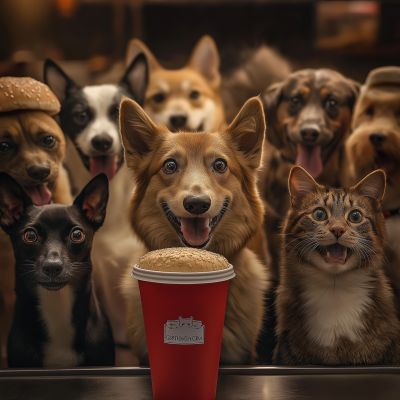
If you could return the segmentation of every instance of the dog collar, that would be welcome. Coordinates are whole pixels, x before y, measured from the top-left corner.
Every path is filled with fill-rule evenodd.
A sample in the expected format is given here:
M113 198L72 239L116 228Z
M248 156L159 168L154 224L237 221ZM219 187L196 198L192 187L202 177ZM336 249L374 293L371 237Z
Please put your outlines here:
M383 212L383 215L385 219L387 219L395 215L400 215L400 208L396 208L398 209L390 210Z

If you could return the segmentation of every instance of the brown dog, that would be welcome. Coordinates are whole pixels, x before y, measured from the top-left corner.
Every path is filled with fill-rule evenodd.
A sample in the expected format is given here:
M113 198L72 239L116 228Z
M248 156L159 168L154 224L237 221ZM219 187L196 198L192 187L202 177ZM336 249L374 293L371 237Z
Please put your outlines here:
M133 39L129 42L127 52L127 64L131 62L138 53L143 52L147 58L149 69L149 80L144 102L143 108L153 121L159 124L164 124L172 131L182 130L189 131L216 131L221 124L225 123L225 117L220 92L221 77L219 71L219 54L214 40L208 36L203 36L196 45L187 64L183 68L176 70L171 70L163 68L146 45L137 39Z
M277 278L278 254L281 242L279 234L281 223L289 207L289 195L287 187L287 179L291 167L295 164L302 166L320 183L332 186L337 185L341 166L342 147L349 134L353 107L358 95L359 85L335 71L327 69L312 70L307 69L294 72L284 81L270 86L263 95L267 126L267 140L265 144L264 160L259 182L261 195L265 203L266 217L264 226L273 265L274 277Z
M265 127L262 105L259 99L253 98L248 101L231 124L217 132L185 132L171 133L165 126L157 127L136 103L127 99L122 102L120 112L121 132L127 164L133 173L136 182L136 186L128 208L129 217L134 230L147 247L134 259L135 263L146 251L172 247L192 247L204 249L224 255L234 267L236 276L230 283L229 287L221 354L221 364L245 364L253 361L255 344L261 325L263 313L263 296L267 286L265 268L245 245L261 226L264 209L256 187L256 173L261 161ZM137 281L129 277L132 268L130 265L122 284L127 307L127 323L129 343L142 364L147 362L147 350L142 311Z
M52 199L55 203L72 204L67 175L61 164L65 153L65 140L64 135L56 122L49 114L55 114L59 109L59 105L48 109L42 105L42 109L36 105L37 110L24 110L27 108L36 106L24 101L33 98L18 98L17 93L21 95L33 89L34 93L38 92L37 86L43 88L42 96L47 98L46 86L29 78L0 78L0 88L10 86L7 97L10 97L10 89L14 92L13 97L19 101L12 107L0 100L0 106L4 112L0 112L0 172L7 172L21 184L30 196L35 205L47 204ZM0 347L1 352L0 363L5 366L7 337L12 321L15 298L14 287L14 267L15 261L11 241L5 233L1 231L0 236ZM33 86L27 83L33 82Z
M386 219L387 238L389 245L386 250L390 260L390 275L396 289L400 291L400 246L399 242L400 232L400 123L400 67L382 67L371 71L360 91L360 97L356 105L352 124L353 132L346 143L345 147L346 153L346 169L343 175L343 184L351 185L362 177L376 169L381 168L385 170L387 178L386 192L383 200L382 207Z

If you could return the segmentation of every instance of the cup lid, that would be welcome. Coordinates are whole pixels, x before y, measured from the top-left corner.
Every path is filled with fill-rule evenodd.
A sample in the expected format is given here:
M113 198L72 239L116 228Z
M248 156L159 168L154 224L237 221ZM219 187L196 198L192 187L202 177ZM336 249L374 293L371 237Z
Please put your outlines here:
M136 279L149 282L172 284L198 284L219 282L229 280L235 277L233 266L230 263L228 268L216 271L198 272L169 272L149 270L142 269L137 267L135 263L131 276Z

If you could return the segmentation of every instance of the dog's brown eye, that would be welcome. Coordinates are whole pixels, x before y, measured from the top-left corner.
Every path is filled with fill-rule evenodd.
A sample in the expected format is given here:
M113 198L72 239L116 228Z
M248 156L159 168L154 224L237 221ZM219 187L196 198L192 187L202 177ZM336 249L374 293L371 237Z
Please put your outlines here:
M373 108L372 107L368 107L365 112L368 116L373 116L374 112Z
M197 91L195 90L191 92L189 96L192 99L198 99L200 97L200 93Z
M349 218L350 222L355 223L359 223L363 220L363 216L362 216L361 212L356 210L357 211L353 211L349 214Z
M89 120L89 116L87 112L85 111L81 112L79 112L75 114L74 114L73 118L74 122L81 126L85 125L88 121Z
M163 165L163 169L165 173L170 174L176 172L178 166L176 161L172 159L168 159L170 160L166 160Z
M72 232L70 236L71 240L75 242L81 242L83 241L85 237L82 231L77 229Z
M42 141L45 146L48 147L53 147L56 141L54 137L52 136L47 136L45 137L44 137Z
M37 236L35 232L32 230L30 230L26 232L25 231L24 238L27 243L32 243L36 241L37 240Z
M336 106L337 105L337 101L333 99L328 99L326 102L325 106L328 110L328 108L332 108Z
M6 142L1 142L0 145L0 151L1 153L5 153L9 151L12 148L10 144Z
M165 99L165 98L164 94L160 93L157 94L153 96L153 100L157 103L162 103Z
M225 160L221 159L217 159L214 163L214 168L216 171L221 173L226 171L227 167L227 162Z
M299 104L301 99L300 98L299 96L294 96L293 98L292 96L292 100L291 98L292 103L297 104Z
M326 220L327 216L327 214L325 210L321 208L317 208L313 213L313 218L317 221L322 221Z

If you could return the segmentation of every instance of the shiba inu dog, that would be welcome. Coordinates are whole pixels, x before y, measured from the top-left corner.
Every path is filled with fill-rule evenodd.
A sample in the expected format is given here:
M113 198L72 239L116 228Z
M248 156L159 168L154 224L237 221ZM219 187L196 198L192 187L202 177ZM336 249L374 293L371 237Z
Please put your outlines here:
M15 274L16 278L15 289L17 297L13 322L8 341L8 363L10 367L61 367L114 365L114 346L110 326L100 307L92 286L90 253L94 234L101 226L104 220L108 196L108 181L106 175L102 174L93 179L70 206L53 204L37 207L18 183L6 173L0 173L0 226L9 236L12 242L16 261Z
M263 293L267 289L266 268L245 245L261 225L264 210L256 186L256 176L261 161L265 130L265 124L261 101L257 97L248 101L231 124L223 127L217 132L172 132L165 126L157 126L135 102L126 99L121 103L120 119L121 131L127 165L132 172L136 183L136 187L128 207L129 218L133 229L147 247L135 256L135 263L147 251L172 247L192 247L207 250L224 255L234 267L236 276L230 283L229 287L221 354L221 364L246 364L253 360L255 345L263 315ZM127 270L122 283L127 309L127 323L129 344L143 365L148 359L143 317L137 280L130 278L131 265Z
M151 119L158 124L164 124L172 131L182 130L187 131L216 131L225 120L223 106L220 96L220 87L221 79L219 71L219 55L215 43L211 37L205 36L199 40L195 47L186 66L178 70L169 70L162 67L147 46L138 39L132 39L128 45L127 56L128 65L138 53L142 52L146 55L149 66L149 82L144 101L143 108Z
M1 77L0 82L1 97L0 102L0 172L7 172L22 185L34 204L40 206L52 201L56 203L69 204L73 203L67 175L61 164L65 155L65 139L64 134L51 116L59 111L59 105L57 99L47 86L31 78ZM14 270L15 260L12 245L10 239L4 232L0 230L0 366L6 366L6 346L8 333L11 326L15 299L15 274ZM12 97L12 102L7 105L7 99Z
M264 226L274 267L274 277L278 277L277 267L278 251L280 244L279 229L289 206L289 194L287 188L287 179L291 167L295 164L304 167L319 183L333 186L338 185L344 143L350 132L350 126L353 107L358 96L359 84L334 71L327 69L312 70L307 69L292 73L287 79L268 88L262 96L266 113L267 131L263 164L259 183L261 195L266 203L267 212Z
M49 60L45 63L44 76L47 83L53 88L61 103L61 111L59 117L60 124L68 139L67 144L66 166L69 173L74 194L79 193L92 177L102 172L107 174L110 181L110 195L107 211L107 216L102 229L96 236L93 243L92 260L95 285L112 327L115 342L118 347L116 353L116 365L121 367L125 363L122 359L126 342L126 336L124 302L118 288L120 279L135 250L141 247L140 242L134 240L124 211L131 196L133 185L129 178L129 173L123 160L123 153L118 124L119 104L123 96L133 99L142 105L147 85L148 73L146 58L143 54L138 54L127 68L118 84L108 84L80 87L53 62ZM133 362L128 360L129 365Z
M400 67L389 66L375 69L370 72L360 92L360 96L355 108L352 124L353 132L345 144L346 156L346 166L342 178L343 184L348 185L354 184L363 176L378 168L384 169L387 177L387 183L385 195L382 203L382 207L386 220L386 224L388 245L386 250L390 261L390 268L389 275L398 293L400 289L400 246L399 242L400 228L400 128Z

